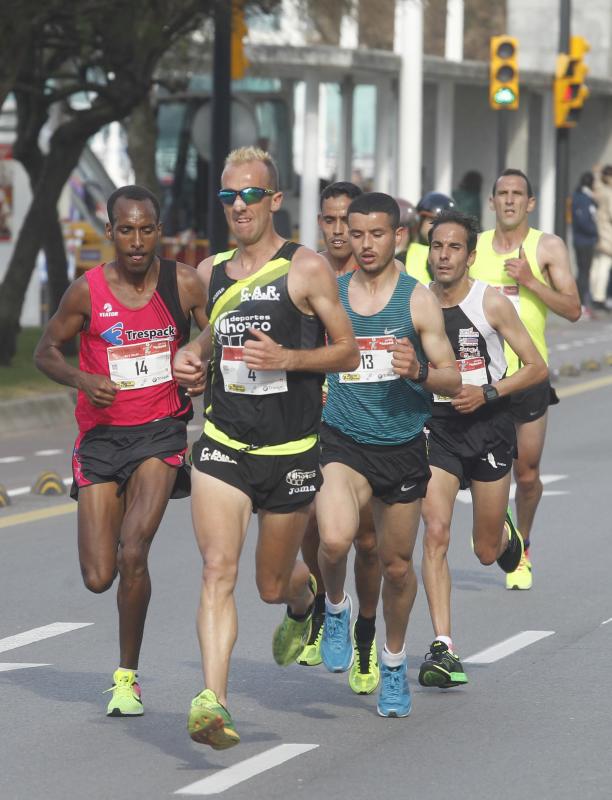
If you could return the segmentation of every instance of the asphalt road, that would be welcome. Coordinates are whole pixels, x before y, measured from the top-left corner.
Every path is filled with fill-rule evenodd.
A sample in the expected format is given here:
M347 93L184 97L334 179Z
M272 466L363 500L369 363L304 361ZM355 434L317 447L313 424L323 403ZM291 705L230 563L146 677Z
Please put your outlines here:
M140 664L145 716L135 719L106 719L104 712L117 655L114 589L100 597L88 593L81 584L76 555L74 505L68 499L13 495L13 504L0 512L0 685L3 696L0 756L0 796L5 800L32 798L114 800L219 794L232 800L305 797L360 800L391 796L456 800L488 798L601 799L610 797L608 657L612 641L610 483L612 369L559 382L563 403L552 410L543 467L546 487L533 536L534 588L529 592L507 592L498 567L481 568L470 549L470 503L457 503L450 559L454 577L454 638L471 681L466 687L445 691L424 689L415 682L419 664L432 638L424 591L420 588L409 628L407 643L414 711L406 720L384 720L376 715L376 697L353 696L343 675L329 675L323 667L276 667L270 653L271 634L282 610L260 603L253 581L254 528L246 543L238 589L240 634L233 661L229 705L243 740L240 746L222 754L192 743L185 730L190 698L202 688L194 621L201 569L189 518L189 501L171 502L151 554L153 594ZM35 470L51 467L68 476L71 430L60 427L52 432L2 439L2 457L23 456L23 460L0 464L0 481L12 489L27 487ZM597 347L606 353L612 326L601 324ZM579 358L594 355L588 343L575 348ZM55 449L64 451L51 456L34 454ZM382 646L382 620L377 639Z

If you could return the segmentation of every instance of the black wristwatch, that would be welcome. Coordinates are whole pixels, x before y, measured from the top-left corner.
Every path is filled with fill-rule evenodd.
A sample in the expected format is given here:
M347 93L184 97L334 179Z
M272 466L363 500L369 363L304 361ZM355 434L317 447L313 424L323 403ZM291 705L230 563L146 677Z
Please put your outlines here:
M429 371L429 365L427 362L423 363L424 362L419 362L419 368L417 376L412 380L416 383L422 384L427 380Z
M499 394L496 388L490 384L482 385L483 395L486 403L492 402L499 398Z

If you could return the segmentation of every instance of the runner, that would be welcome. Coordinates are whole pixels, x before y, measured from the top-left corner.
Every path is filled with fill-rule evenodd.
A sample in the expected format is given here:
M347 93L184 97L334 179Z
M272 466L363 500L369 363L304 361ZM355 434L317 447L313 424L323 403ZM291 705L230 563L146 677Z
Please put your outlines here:
M359 369L330 374L328 399L324 411L321 438L321 461L325 481L315 504L321 540L319 562L327 589L325 624L321 650L326 668L339 673L348 670L354 658L354 647L351 632L351 600L344 590L347 554L356 535L362 508L372 500L383 579L383 607L387 639L383 650L378 713L382 716L405 717L411 710L404 639L416 591L416 579L412 563L412 553L419 523L421 502L430 474L422 425L430 414L431 390L454 396L461 386L450 345L444 333L441 310L432 293L403 272L393 257L399 236L399 205L387 194L369 193L354 199L348 210L351 245L360 269L338 279L340 296L360 343L361 356Z
M462 378L462 391L452 399L434 394L433 416L428 423L429 462L432 474L422 508L425 531L423 545L422 576L427 595L435 638L418 675L421 685L447 688L468 682L452 642L450 605L451 579L447 558L451 521L458 490L470 487L473 506L472 538L475 554L484 565L496 562L507 574L517 568L523 551L521 538L509 519L504 522L509 496L512 460L516 450L516 435L509 407L509 394L535 385L547 376L546 366L509 300L487 284L469 279L468 270L474 260L478 229L476 220L455 210L444 211L434 220L430 233L430 264L434 277L431 288L442 306L446 333L453 347ZM511 377L505 377L506 363L503 351L504 338L520 357L522 366Z
M358 694L370 694L377 688L380 674L375 641L375 625L381 578L371 506L369 504L361 511L359 529L355 538L355 559L354 566L356 591L359 602L359 610L355 626L356 657L349 673L349 686ZM359 187L349 182L336 182L326 187L321 194L319 224L326 248L322 254L329 262L337 277L353 271L358 267L352 252L348 235L348 208L352 199L363 193ZM317 590L310 637L306 646L298 658L298 664L312 666L322 663L320 650L325 612L325 587L318 564L319 535L313 506L311 511L302 547L303 557L317 581Z
M416 209L418 216L416 240L410 243L405 258L406 272L427 287L432 279L431 271L428 262L429 245L428 234L434 219L442 210L454 208L455 204L452 198L440 192L427 192L418 203Z
M194 268L157 258L156 251L161 234L159 203L154 195L140 186L123 186L109 196L106 235L115 245L115 260L91 269L68 289L43 334L34 356L38 368L58 383L79 389L76 411L79 433L74 447L72 496L78 500L78 549L84 585L95 594L108 590L119 572L118 597L120 654L107 714L111 716L135 716L143 713L137 670L151 586L147 563L149 549L170 497L183 497L189 493L189 477L184 464L187 422L192 415L191 402L173 379L170 362L179 345L189 339L191 314L200 326L206 323L203 291ZM80 337L79 369L70 365L62 354L61 347L79 333Z
M470 272L471 277L498 287L512 300L536 347L546 362L548 357L545 336L546 319L549 309L571 321L577 321L582 313L575 281L571 273L569 255L564 242L556 235L544 233L529 226L528 216L535 208L536 200L528 177L518 169L506 169L494 183L489 205L496 215L496 228L480 234L476 258ZM529 550L533 521L542 493L540 463L545 440L548 406L559 402L547 378L538 385L511 397L511 410L517 431L518 457L514 463L517 522L525 543L525 553L517 570L506 577L506 588L511 589L530 589L532 585L532 570ZM509 376L519 368L519 359L507 345L505 351Z
M197 268L210 294L207 310L214 338L205 403L205 423L202 437L193 445L192 510L196 536L204 564L198 629L206 688L192 701L188 725L193 740L221 750L240 742L226 705L230 658L237 634L237 615L234 594L239 558L253 510L260 512L255 580L261 597L267 603L288 603L287 613L273 636L273 657L280 666L295 662L309 637L316 583L305 564L296 560L306 525L309 507L321 483L318 442L321 413L321 388L324 371L354 369L360 359L349 321L339 301L335 277L325 259L305 247L283 240L274 232L273 215L283 202L275 165L268 153L256 148L241 148L228 155L219 194L237 248L208 258ZM198 383L203 360L210 355L210 337L200 336L175 362L176 372L187 382ZM332 343L325 347L325 329Z

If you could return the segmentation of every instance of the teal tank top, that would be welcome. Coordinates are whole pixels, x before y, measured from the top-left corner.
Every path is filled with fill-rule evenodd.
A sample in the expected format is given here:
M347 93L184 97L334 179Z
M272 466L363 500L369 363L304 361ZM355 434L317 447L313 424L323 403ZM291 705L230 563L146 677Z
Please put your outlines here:
M340 299L349 316L360 350L361 357L359 369L349 373L332 373L328 375L328 395L323 414L323 422L359 443L378 445L397 445L413 440L422 433L424 424L431 414L432 395L420 385L409 380L394 376L390 365L391 357L387 350L396 338L409 337L421 362L425 362L420 340L413 326L410 310L410 299L417 281L407 274L398 272L398 283L388 303L378 314L363 316L353 311L349 303L348 290L350 281L356 272L341 276L338 281Z

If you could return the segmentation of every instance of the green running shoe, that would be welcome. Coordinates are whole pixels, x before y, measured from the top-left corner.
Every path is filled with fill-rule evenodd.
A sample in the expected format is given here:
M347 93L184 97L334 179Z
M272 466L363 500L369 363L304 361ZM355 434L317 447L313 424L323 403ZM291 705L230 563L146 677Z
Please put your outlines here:
M418 680L421 685L427 687L448 688L468 683L468 679L458 657L450 651L444 642L435 640L430 647L430 651L426 654L425 659L420 668Z
M314 605L314 601L304 620L294 620L285 613L282 623L276 629L273 636L272 649L275 662L282 666L286 666L296 661L303 650L310 637L312 624L312 612ZM316 579L310 574L309 587L316 597Z
M355 637L355 623L353 627L354 660L350 670L348 679L349 685L353 692L363 695L371 694L378 686L380 679L380 670L377 657L376 641L374 639L368 649L360 648Z
M112 697L107 707L107 716L119 717L126 716L139 716L143 714L143 706L141 698L141 691L139 685L136 680L136 673L131 670L117 669L113 675L114 685L105 692L112 692Z
M209 745L215 750L224 750L236 745L240 742L240 737L235 729L233 721L229 712L219 701L215 693L209 689L205 689L192 700L188 721L188 729L191 739L199 743Z
M313 615L311 629L311 633L307 643L302 651L298 656L297 663L301 665L311 666L315 666L322 663L321 648L321 642L323 635L325 614L321 614Z

